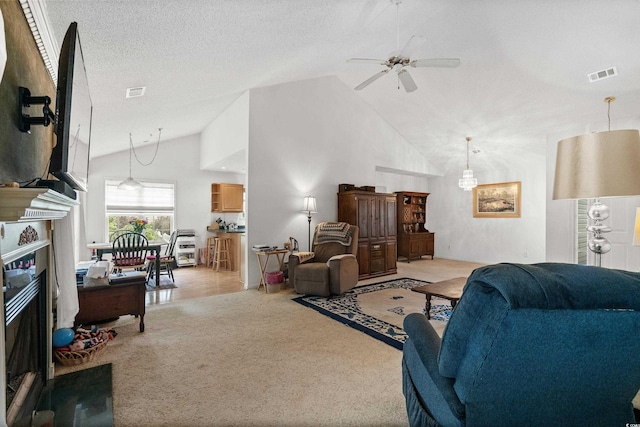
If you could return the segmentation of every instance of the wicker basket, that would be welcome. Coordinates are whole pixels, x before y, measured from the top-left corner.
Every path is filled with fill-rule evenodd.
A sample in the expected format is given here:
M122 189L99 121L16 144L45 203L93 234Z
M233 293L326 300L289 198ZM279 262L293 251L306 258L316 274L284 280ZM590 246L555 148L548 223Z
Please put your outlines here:
M65 366L75 366L93 360L106 346L109 340L104 340L104 341L90 348L78 351L61 351L55 350L54 352L56 360L61 364Z

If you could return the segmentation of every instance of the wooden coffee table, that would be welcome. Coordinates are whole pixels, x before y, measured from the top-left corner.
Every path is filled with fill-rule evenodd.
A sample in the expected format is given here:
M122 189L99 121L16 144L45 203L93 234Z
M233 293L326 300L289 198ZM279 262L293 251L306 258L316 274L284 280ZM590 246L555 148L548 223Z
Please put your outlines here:
M452 279L411 288L412 291L425 294L426 298L425 309L427 318L430 319L431 297L434 296L446 299L451 301L452 310L453 309L462 295L462 292L467 280L464 276Z

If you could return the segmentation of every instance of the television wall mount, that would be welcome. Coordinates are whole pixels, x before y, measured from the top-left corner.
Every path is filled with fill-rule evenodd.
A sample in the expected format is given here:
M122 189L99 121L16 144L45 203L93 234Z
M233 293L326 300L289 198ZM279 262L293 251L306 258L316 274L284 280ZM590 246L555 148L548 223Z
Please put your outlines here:
M39 125L48 126L53 121L55 121L55 116L51 111L49 107L52 99L48 96L32 96L28 88L23 87L19 87L18 108L18 127L21 132L31 133L30 129L32 125ZM32 105L43 105L42 110L42 117L38 116L32 117L27 114L24 114L23 109L26 107L30 107Z

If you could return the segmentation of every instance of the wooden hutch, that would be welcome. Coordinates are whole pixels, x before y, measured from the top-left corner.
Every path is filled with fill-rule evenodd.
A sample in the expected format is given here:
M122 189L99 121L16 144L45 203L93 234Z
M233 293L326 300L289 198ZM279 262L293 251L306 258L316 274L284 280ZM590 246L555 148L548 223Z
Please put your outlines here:
M359 279L392 274L397 272L396 262L397 258L396 221L396 195L392 193L377 193L373 191L365 191L361 189L345 190L345 184L341 184L338 196L338 220L359 226L358 250L357 255L359 267ZM363 187L367 189L373 189L370 187Z
M398 258L403 257L409 261L412 259L419 259L423 256L430 256L433 260L434 252L434 233L429 232L426 228L427 210L427 198L430 193L410 192L397 192L397 210L398 234L397 238L398 244Z

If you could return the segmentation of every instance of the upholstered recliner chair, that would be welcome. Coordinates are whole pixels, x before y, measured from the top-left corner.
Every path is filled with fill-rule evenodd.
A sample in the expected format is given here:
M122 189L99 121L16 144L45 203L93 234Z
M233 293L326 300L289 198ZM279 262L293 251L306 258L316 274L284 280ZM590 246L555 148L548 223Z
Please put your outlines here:
M306 252L294 253L289 256L288 267L289 280L293 285L297 293L324 296L341 294L353 288L358 282L359 269L356 257L359 227L342 222L322 222L317 225L313 237L312 252Z
M543 263L531 265L501 264L476 269L469 278L441 339L423 314L415 313L405 317L404 327L409 339L404 343L402 369L408 417L412 426L470 426L474 425L495 426L535 425L544 426L612 426L635 422L632 400L640 388L640 273L568 264Z

